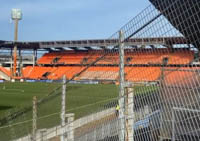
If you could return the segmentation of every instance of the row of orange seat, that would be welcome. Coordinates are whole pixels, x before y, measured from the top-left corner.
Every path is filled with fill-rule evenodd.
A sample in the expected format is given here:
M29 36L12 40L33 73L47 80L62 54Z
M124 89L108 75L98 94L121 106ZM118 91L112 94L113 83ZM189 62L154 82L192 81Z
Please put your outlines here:
M66 75L67 79L71 79L74 75L82 71L86 66L67 66L67 64L79 64L86 63L86 64L90 63L94 61L98 58L102 56L105 52L95 50L97 51L79 52L71 51L47 53L37 61L40 64L57 64L57 66L36 66L34 67L30 66L23 68L23 77L29 79L45 79L56 80L61 79L63 75ZM125 50L125 57L126 55L125 62L127 64L162 64L164 59L168 61L168 64L188 64L193 61L194 55L193 51L178 49L174 50L164 49L158 49L154 50L148 49L142 50ZM161 73L161 67L125 67L125 76L126 80L131 81L155 81L160 79ZM88 79L97 80L95 79L102 80L118 80L119 76L119 67L108 67L110 66L104 67L93 66L89 68L85 72L80 75L75 77L75 79ZM108 52L106 56L104 56L101 60L96 63L98 64L119 64L119 54L116 52ZM0 71L1 71L10 76L10 71L0 66ZM61 63L66 64L65 66L58 65ZM173 83L173 81L166 79L168 82ZM171 75L175 77L175 74Z
M181 68L169 68L168 70L164 71L164 74L163 74L165 78L164 79L165 84L170 86L177 87L182 87L183 89L186 88L184 89L191 88L189 89L193 88L198 87L199 83L199 78L200 80L199 74L200 68L198 67L183 67Z
M75 74L82 70L84 68L82 67L72 67L68 66L64 67L42 67L38 66L32 67L33 66L28 66L23 69L23 75L25 78L32 79L44 79L57 80L62 78L64 74L65 76L66 74L67 79L71 79L74 75Z
M39 80L44 79L53 80L57 80L62 79L63 75L64 75L69 79L73 78L75 80L114 80L118 81L119 77L119 67L96 67L94 66L89 68L81 74L74 77L73 76L81 72L86 67L76 66L68 66L50 67L34 66L36 67L30 66L26 66L28 67L23 68L23 77L27 79L32 79ZM174 86L185 85L193 87L193 86L198 85L198 81L199 77L198 73L200 69L199 67L187 67L177 68L173 67L175 68L169 68L163 72L163 76L165 84ZM163 68L157 67L125 67L125 77L126 81L137 82L149 82L156 81L161 79L162 69ZM10 76L11 73L10 73L9 69L4 68L0 66L0 71ZM192 82L191 80L190 78L192 78Z
M56 80L61 79L63 75L66 75L67 79L71 79L74 75L82 71L85 67L80 67L76 66L70 67L71 66L57 67L38 67L40 66L33 67L29 66L29 67L24 68L23 73L25 78L30 79L45 79ZM159 79L161 73L161 69L158 67L126 67L125 70L125 77L127 81L155 81ZM117 67L91 67L86 71L81 74L81 75L76 77L75 79L82 80L118 80L119 76L119 68Z
M128 52L127 50L125 53L125 63L128 64L160 64L162 63L164 58L168 58L168 64L187 64L191 62L194 58L194 53L193 51L185 50L176 50L172 51L168 49L159 49L155 50L149 50L139 51L141 50L132 51ZM82 63L88 64L94 61L98 58L102 56L105 52L96 51L80 52L74 52L72 53L67 51L65 52L59 52L47 53L42 57L38 60L38 64L84 64ZM119 54L116 52L109 52L104 58L97 62L97 64L118 64L119 62Z
M85 53L79 52L79 53L63 52L64 53L56 52L52 52L54 53L49 53L43 54L45 55L38 60L38 64L77 64L84 63L84 61L86 62L90 55L89 53Z

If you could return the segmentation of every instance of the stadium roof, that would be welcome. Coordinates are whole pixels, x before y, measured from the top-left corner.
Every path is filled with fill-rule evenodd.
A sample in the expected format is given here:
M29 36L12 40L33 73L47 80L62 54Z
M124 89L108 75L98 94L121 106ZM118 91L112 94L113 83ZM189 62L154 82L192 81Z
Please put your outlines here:
M195 47L200 48L200 16L199 18L200 12L200 1L198 0L149 0L156 8L157 9L162 13L174 27L182 33L184 37L188 39L189 42L195 46Z
M56 48L58 49L67 47L73 49L78 48L85 47L88 49L93 49L90 47L100 47L102 48L112 46L117 46L119 41L117 40L119 39L96 39L94 40L74 40L56 41L50 41L32 42L22 42L4 41L0 41L0 49L11 49L16 45L19 47L17 48L26 49L45 49ZM187 44L187 40L183 37L165 37L163 38L131 38L127 40L124 42L126 46L130 46L147 45L163 45L165 46L177 44Z

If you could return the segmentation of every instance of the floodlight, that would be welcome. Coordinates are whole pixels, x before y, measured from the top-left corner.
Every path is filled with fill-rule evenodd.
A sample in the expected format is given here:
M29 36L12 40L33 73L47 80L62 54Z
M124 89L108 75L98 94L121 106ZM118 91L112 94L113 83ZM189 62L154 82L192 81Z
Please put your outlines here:
M13 21L14 20L21 20L22 18L22 13L21 9L12 9L11 16Z

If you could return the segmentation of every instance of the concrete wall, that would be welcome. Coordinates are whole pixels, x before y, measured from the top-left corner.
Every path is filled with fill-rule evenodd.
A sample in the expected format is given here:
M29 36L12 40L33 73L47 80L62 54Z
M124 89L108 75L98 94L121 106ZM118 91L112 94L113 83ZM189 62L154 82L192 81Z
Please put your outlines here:
M106 117L106 116L113 115L115 112L115 108L111 108L94 114L92 114L76 120L72 122L70 120L69 123L64 127L63 131L64 130L66 134L64 135L68 136L68 140L66 141L70 141L79 140L78 137L74 136L76 129L77 129L83 126ZM39 129L37 132L37 138L36 136L37 141L40 141L52 139L52 138L60 136L62 132L61 126L60 125L52 128L46 129ZM97 134L103 133L102 130L107 134L102 135L101 134L102 138L107 136L111 134L112 131L109 129L114 128L116 128L113 126L116 126L116 122L112 121L111 120L110 124L106 124L103 126L99 127L87 134L94 134L94 132ZM26 136L16 140L14 141L30 141L31 139L31 135L28 135ZM81 139L84 136L80 136Z

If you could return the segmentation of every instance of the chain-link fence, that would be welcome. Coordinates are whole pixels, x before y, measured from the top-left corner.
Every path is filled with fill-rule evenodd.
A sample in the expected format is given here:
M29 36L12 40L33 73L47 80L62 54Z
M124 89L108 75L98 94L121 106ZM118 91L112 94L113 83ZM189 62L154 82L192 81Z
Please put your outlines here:
M104 47L100 50L89 51L76 57L81 52L75 53L71 52L66 55L61 53L60 59L66 60L66 64L51 64L52 60L58 62L59 58L52 57L52 54L46 54L42 57L38 66L31 68L27 74L27 78L31 77L36 79L43 78L56 79L55 88L51 85L47 87L52 90L47 92L42 96L38 98L33 107L31 102L24 108L15 109L11 111L1 120L0 135L2 140L14 140L18 141L35 140L44 140L57 141L61 140L78 141L158 141L198 141L200 138L200 127L199 122L200 116L199 95L200 68L199 57L199 14L199 1L177 0L172 1L168 0L164 2L157 0L151 0L153 4L148 7L120 30L120 35L117 31L110 39L116 39L113 46ZM50 62L47 67L41 60L46 57ZM68 79L63 83L59 79L65 75ZM132 39L135 44L130 46L128 42Z

